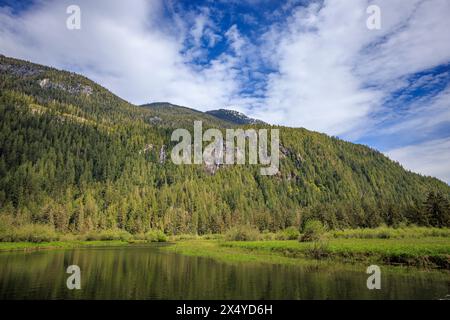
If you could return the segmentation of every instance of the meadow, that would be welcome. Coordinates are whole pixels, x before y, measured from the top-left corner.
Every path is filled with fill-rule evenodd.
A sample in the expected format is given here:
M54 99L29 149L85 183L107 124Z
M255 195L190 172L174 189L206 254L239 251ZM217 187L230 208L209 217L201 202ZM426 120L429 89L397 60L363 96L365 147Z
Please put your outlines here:
M356 238L348 239L332 239L320 242L300 242L291 240L281 241L225 242L218 244L221 246L243 250L251 252L262 253L266 252L280 256L295 258L306 258L324 260L337 260L343 262L367 262L394 265L401 265L432 268L450 269L450 243L449 239L443 238L433 238L388 239L360 239Z
M450 269L450 228L433 228L406 226L397 228L381 227L372 229L324 230L319 226L312 227L312 234L307 237L308 229L302 235L295 228L289 228L276 233L265 232L261 233L252 228L243 226L229 230L225 235L201 237L187 237L179 239L171 246L165 248L182 254L204 256L229 261L263 260L279 263L293 263L290 259L305 260L339 261L344 263L367 262L389 265L397 265L427 268Z

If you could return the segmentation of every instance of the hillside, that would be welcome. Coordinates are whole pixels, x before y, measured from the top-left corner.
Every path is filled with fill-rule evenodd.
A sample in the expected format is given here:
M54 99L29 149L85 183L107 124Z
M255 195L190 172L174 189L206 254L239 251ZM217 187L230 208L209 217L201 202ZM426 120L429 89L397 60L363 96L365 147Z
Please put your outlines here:
M275 230L303 223L309 216L321 219L331 228L364 226L373 227L382 224L413 223L423 225L437 224L422 205L429 192L438 192L446 198L450 197L450 187L439 180L409 172L377 151L304 129L280 127L281 148L280 173L275 177L261 176L257 166L247 165L224 166L212 171L203 165L177 166L170 162L170 149L175 144L169 141L173 129L183 127L192 131L193 120L203 120L205 127L227 128L235 125L229 121L191 109L163 103L138 106L130 104L99 85L80 75L5 57L0 55L0 221L11 221L16 224L41 223L52 225L59 231L85 232L92 230L121 228L133 233L159 228L169 234L222 232L233 225L247 223L255 225L261 230ZM253 127L268 127L263 123Z
M206 113L214 116L217 118L233 123L238 125L257 124L267 124L263 122L263 121L247 117L246 115L237 111L224 109L218 109L220 110L215 110L207 111Z
M168 125L174 127L192 127L193 121L202 121L209 124L211 126L221 128L226 128L233 127L236 123L222 119L206 113L189 108L175 105L165 102L161 102L157 103L152 103L140 106L155 114L154 121L155 124L164 125Z

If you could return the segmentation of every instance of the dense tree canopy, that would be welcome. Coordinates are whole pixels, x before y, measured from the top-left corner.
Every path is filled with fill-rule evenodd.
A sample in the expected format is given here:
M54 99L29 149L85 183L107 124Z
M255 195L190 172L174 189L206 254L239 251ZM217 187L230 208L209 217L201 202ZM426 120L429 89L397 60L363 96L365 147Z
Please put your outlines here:
M15 223L42 223L52 225L61 232L83 232L93 230L120 228L133 233L144 232L152 228L159 228L170 234L223 232L231 226L246 223L257 226L261 230L275 230L301 224L310 217L319 219L332 228L349 227L374 227L383 223L394 226L403 223L439 226L450 226L448 198L450 194L450 187L439 180L405 171L402 167L375 150L303 129L280 127L281 147L281 169L277 176L261 176L258 167L253 165L223 166L213 173L203 165L174 165L168 158L162 162L161 153L169 152L173 144L170 140L172 129L182 127L192 131L193 120L203 120L205 127L227 128L236 125L191 109L168 105L140 107L128 103L91 81L79 75L0 56L0 215L13 216ZM256 123L255 128L269 126Z

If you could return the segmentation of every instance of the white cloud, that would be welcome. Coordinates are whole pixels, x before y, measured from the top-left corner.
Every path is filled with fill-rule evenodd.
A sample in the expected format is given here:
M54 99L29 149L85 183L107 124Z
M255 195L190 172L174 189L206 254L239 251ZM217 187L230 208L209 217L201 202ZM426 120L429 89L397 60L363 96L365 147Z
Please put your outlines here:
M383 101L395 90L407 84L402 77L450 61L450 39L449 26L450 2L446 0L425 1L421 0L380 0L376 3L381 7L382 29L374 31L367 29L366 24L367 15L366 9L371 2L362 0L350 1L328 0L321 5L315 2L306 7L297 7L287 22L276 25L265 35L266 44L263 50L278 72L270 75L266 91L266 98L252 114L265 120L295 126L300 126L348 138L355 139L374 128L377 120L372 116L378 112L390 112L394 110L382 110Z
M233 25L225 34L226 37L231 47L234 51L235 54L239 56L242 54L242 49L245 44L246 44L245 40L241 35L236 25Z
M420 0L405 1L401 0L391 1L390 0L379 1L384 15L383 21L388 25L384 27L388 32L383 32L381 39L362 57L362 65L359 71L366 77L370 77L372 81L383 83L387 80L395 80L407 75L446 63L450 60L450 34L444 30L449 30L450 24L448 17L450 13L450 2L445 0L434 0L430 1Z
M240 33L236 24L221 35L219 26L215 26L210 8L203 7L194 12L178 12L174 10L172 19L164 18L162 0L124 2L119 0L75 1L82 9L82 31L70 31L65 28L66 7L74 1L40 1L30 10L17 16L0 8L0 50L4 54L62 68L75 70L95 80L131 102L168 101L204 110L232 105L237 109L272 123L297 126L354 139L373 129L376 124L373 114L382 111L389 114L390 110L383 110L383 101L392 91L409 84L403 80L406 75L450 61L450 41L449 24L450 2L446 0L378 0L382 15L382 30L370 31L366 26L366 9L370 2L366 0L313 2L307 7L289 5L287 20L274 25L261 38L264 44L258 46ZM205 65L192 65L191 60L204 61L208 47L212 46L222 37L226 37L231 49ZM269 62L276 71L268 76L259 73L259 65ZM255 85L254 92L241 93L251 79L267 80Z
M392 150L386 153L388 157L401 163L405 168L422 174L436 177L450 184L450 168L449 164L450 154L450 138L439 139L420 144L400 148Z
M237 61L224 55L203 68L195 68L189 64L190 55L183 53L187 36L192 37L198 46L203 35L213 42L214 35L209 27L211 23L204 12L195 17L194 28L186 31L187 25L179 20L174 24L162 19L162 6L159 0L148 1L138 0L130 2L105 0L97 1L80 0L75 2L81 7L81 30L70 31L65 28L66 7L74 1L42 1L29 10L16 16L4 9L0 11L0 49L3 54L61 68L76 70L105 86L120 96L135 103L142 103L152 101L167 101L200 109L217 108L228 104L234 99L240 87L236 80L237 71L233 67Z
M406 135L414 133L415 137L425 137L433 133L433 131L441 125L450 123L450 85L438 94L431 98L424 99L419 97L411 104L407 110L400 114L401 119L396 118L394 123L381 131L380 134L401 134ZM430 83L435 80L430 79Z

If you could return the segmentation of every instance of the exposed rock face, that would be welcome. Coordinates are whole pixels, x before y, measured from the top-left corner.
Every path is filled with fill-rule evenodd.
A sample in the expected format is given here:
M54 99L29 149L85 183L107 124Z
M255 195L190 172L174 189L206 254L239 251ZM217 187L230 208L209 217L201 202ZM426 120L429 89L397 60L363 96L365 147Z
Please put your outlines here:
M83 85L81 87L81 93L89 96L90 95L93 93L93 89L89 86Z
M292 150L280 144L280 156L282 159L287 157L293 159L297 166L301 166L303 161L304 161L303 157L299 154L295 154ZM213 164L204 164L205 169L209 174L214 174L222 167L227 163L215 163ZM159 162L164 164L167 159L167 153L166 146L162 145L159 152ZM145 154L149 152L156 147L152 144L146 144L143 149L139 151L139 154ZM239 155L244 156L244 153L236 146L234 146L233 150L235 162ZM223 161L225 161L227 152L230 152L230 150L225 142L223 144ZM295 178L293 176L289 178Z
M215 110L207 111L206 113L214 116L220 119L228 121L237 124L266 124L263 121L247 117L246 115L240 112L234 110L222 109L218 109L220 110Z
M212 164L204 163L203 166L206 172L213 175L217 172L222 168L228 164L225 163L226 159L227 152L231 152L230 148L224 142L223 147L223 163L214 163ZM297 167L301 166L304 159L300 154L295 154L295 152L288 148L280 144L280 158L289 158L293 160ZM234 157L235 162L239 156L244 156L249 157L245 153L236 146L232 150ZM162 145L159 155L159 161L162 165L166 159L166 152L165 145ZM140 152L146 152L152 149L154 145L147 145L145 149ZM287 179L290 180L297 178L295 174L291 173L292 174L288 174ZM281 169L277 174L278 177L281 177ZM147 147L150 146L150 149Z
M20 64L4 62L3 59L0 62L0 73L7 73L24 78L29 77L37 76L42 74L46 72L45 68L41 68L33 64ZM90 86L81 84L71 85L64 84L62 83L54 82L47 78L42 78L44 79L38 80L38 83L42 89L56 89L63 90L72 94L83 94L88 96L92 94L94 90ZM5 57L0 55L0 59Z
M88 96L92 94L93 90L90 86L79 84L72 86L67 85L55 82L53 82L49 79L48 78L44 78L44 79L38 81L39 84L41 88L46 89L57 89L62 90L68 92L72 94L83 94Z
M160 117L156 116L149 118L148 121L149 123L156 124L161 122L163 120Z
M49 87L50 80L46 78L47 79L43 79L39 81L39 84L41 88L45 88Z
M34 76L42 73L43 71L42 69L29 65L16 65L12 64L0 63L0 72L11 73L17 76L24 77Z
M299 167L301 166L303 161L304 161L303 157L299 154L295 154L291 149L287 148L280 144L280 150L281 158L285 158L288 157L292 159L295 163L297 167Z

